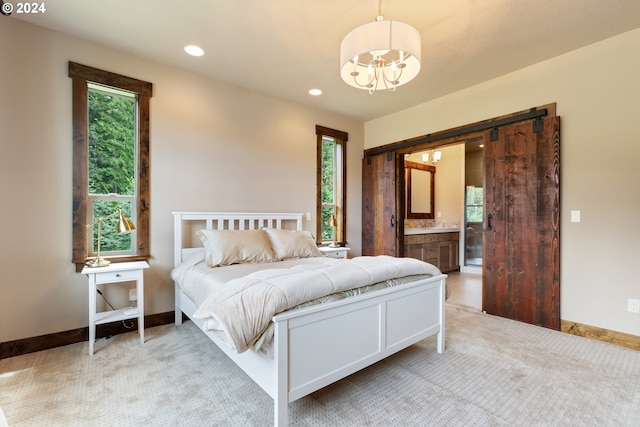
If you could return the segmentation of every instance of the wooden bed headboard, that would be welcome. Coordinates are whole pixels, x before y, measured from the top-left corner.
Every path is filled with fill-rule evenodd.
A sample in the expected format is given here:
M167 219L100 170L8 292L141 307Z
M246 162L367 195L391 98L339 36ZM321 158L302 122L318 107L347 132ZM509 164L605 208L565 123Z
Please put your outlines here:
M302 230L302 213L243 213L221 212L173 212L174 218L174 266L180 264L185 258L202 250L202 246L195 234L197 230L207 229L222 230L255 230L263 227Z

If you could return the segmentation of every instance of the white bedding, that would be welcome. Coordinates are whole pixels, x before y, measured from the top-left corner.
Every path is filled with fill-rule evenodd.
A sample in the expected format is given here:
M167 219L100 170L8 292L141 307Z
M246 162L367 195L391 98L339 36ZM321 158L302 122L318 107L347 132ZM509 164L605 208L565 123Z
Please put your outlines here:
M274 315L305 302L343 291L363 287L399 277L419 275L437 275L441 272L432 265L414 259L379 256L375 257L357 257L350 260L341 260L325 257L316 257L261 264L240 264L223 267L211 268L201 261L202 257L189 260L174 269L171 276L182 289L199 307L193 317L207 319L207 328L221 337L233 348L240 353L252 346L269 325Z
M231 280L239 278L258 271L274 269L290 268L302 264L325 264L333 261L328 257L321 257L299 258L267 263L245 263L213 268L209 267L205 260L204 251L188 259L172 270L171 276L180 289L199 307L209 295Z

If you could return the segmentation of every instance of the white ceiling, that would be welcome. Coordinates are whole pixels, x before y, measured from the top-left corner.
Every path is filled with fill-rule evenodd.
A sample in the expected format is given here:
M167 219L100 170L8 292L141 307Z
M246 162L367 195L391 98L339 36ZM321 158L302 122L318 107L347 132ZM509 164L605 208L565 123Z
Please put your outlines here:
M182 68L229 83L299 103L329 110L363 120L368 120L419 104L618 34L640 27L640 0L382 0L382 13L386 19L402 21L414 26L422 35L422 71L416 79L392 93L379 91L373 95L345 84L339 77L339 51L342 38L353 28L375 20L379 0L50 0L45 2L46 13L36 15L12 15L18 18L143 57ZM198 58L188 56L182 51L185 44L197 44L205 50L205 56ZM324 94L313 98L306 91L318 87Z

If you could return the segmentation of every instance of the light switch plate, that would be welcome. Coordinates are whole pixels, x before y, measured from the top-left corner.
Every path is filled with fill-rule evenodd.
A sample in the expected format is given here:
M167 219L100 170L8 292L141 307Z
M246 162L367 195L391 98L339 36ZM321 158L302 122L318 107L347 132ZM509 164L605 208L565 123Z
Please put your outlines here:
M571 222L576 223L582 222L581 221L581 212L578 210L575 210L571 211Z

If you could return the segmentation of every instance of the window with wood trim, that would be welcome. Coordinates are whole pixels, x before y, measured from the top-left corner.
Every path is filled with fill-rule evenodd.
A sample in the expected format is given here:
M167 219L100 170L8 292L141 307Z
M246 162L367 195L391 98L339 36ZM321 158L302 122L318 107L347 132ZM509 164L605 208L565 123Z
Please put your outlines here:
M72 261L79 271L86 261L96 255L98 240L97 221L101 222L101 257L114 262L148 259L150 255L149 220L150 211L149 158L150 137L149 130L149 107L153 84L136 79L75 63L70 61L68 65L69 76L72 80L73 112L73 238ZM121 210L135 224L136 233L118 236L116 231L117 213Z
M346 242L346 144L348 140L348 133L316 125L317 145L317 239L319 243L329 243L335 241L343 246ZM333 214L336 221L334 226L330 225L330 219Z

